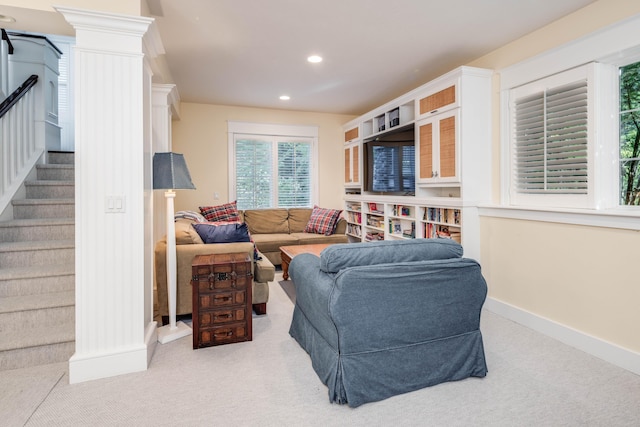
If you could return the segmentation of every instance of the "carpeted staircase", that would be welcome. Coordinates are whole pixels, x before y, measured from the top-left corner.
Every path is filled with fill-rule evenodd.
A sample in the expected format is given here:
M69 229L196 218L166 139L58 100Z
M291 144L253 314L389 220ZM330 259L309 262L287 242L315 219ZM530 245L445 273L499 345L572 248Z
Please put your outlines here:
M14 220L0 221L0 370L12 369L67 361L75 350L75 300L74 283L75 279L74 204L74 153L49 152L47 165L37 165L37 180L25 182L26 199L12 201Z

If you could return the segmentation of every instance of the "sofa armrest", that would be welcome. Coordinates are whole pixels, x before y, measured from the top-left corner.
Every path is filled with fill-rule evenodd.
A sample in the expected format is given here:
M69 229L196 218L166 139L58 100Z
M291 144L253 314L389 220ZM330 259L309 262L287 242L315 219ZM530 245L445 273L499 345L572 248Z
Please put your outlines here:
M333 287L333 280L331 276L321 271L319 258L312 254L304 253L294 257L291 261L289 267L289 273L291 280L295 283L296 297L296 307L303 312L309 321L317 330L329 344L329 345L338 351L338 338L335 326L329 314L329 301Z
M253 260L254 245L250 242L242 242L238 243L202 244L185 244L176 246L177 284L177 291L176 312L178 315L183 314L188 314L192 312L192 291L191 287L192 265L194 258L198 255L202 255L222 253L248 253ZM155 258L155 280L158 298L158 307L161 314L165 313L168 306L167 283L166 246L166 240L161 240L156 244L154 256Z
M260 253L261 259L255 261L254 277L254 281L262 283L273 281L275 277L275 267L267 257L261 254Z

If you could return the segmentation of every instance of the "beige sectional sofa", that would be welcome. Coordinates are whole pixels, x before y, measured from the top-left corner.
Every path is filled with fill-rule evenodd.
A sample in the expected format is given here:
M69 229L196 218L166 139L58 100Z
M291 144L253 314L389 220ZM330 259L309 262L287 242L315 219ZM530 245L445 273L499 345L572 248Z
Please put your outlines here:
M246 222L247 226L262 259L255 261L253 267L252 305L257 314L265 314L269 293L269 282L274 280L275 266L281 264L279 246L320 243L347 243L345 219L340 218L333 234L328 236L312 233L305 233L304 230L312 212L311 208L292 208L290 209L267 209L239 211L241 221ZM253 256L254 244L249 242L205 244L192 225L193 221L186 219L177 219L176 224L177 292L176 315L192 314L191 266L194 258L198 255L221 253L245 252ZM166 273L166 235L162 240L158 241L155 248L155 277L158 299L158 312L163 318L164 323L168 323L168 303Z
M248 224L249 231L259 251L275 265L281 265L282 261L279 247L283 246L322 243L347 243L348 239L346 235L346 222L342 217L338 222L334 234L327 236L323 234L308 233L304 232L312 212L312 208L291 208L287 209L240 210L240 218Z

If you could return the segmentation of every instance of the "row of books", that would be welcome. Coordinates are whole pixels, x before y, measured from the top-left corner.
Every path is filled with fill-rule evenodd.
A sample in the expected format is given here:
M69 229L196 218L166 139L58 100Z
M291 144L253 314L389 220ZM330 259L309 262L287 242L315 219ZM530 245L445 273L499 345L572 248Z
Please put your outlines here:
M423 219L428 221L439 222L449 224L460 224L460 209L438 208L426 208Z
M381 228L384 226L384 218L382 217L371 215L367 215L367 225L374 227Z
M461 244L461 231L457 228L451 228L446 226L431 224L426 224L424 232L424 238L449 238Z
M348 222L353 223L361 224L361 213L359 212L354 212L346 211L346 218Z
M365 240L370 241L384 240L384 235L383 233L373 232L367 232L365 236Z
M352 224L347 224L347 226L346 233L353 236L360 237L362 232L360 226Z
M378 203L368 203L368 206L369 212L381 214L384 214L384 205L383 205L379 208L377 204Z
M409 206L397 205L393 205L392 210L392 215L395 216L402 216L411 217L412 215L412 208Z
M361 211L361 204L359 203L347 203L346 209L352 211Z
M397 220L389 220L389 232L392 234L399 235L410 238L415 238L415 221Z

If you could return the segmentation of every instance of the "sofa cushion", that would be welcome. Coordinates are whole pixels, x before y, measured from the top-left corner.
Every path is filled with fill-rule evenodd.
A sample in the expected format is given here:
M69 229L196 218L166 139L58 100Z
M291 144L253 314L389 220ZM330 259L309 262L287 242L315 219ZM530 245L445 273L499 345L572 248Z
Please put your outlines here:
M249 227L249 230L254 237L259 234L289 233L288 217L288 213L287 209L257 209L253 210L244 210L244 219Z
M314 207L308 222L303 232L323 234L327 236L333 234L338 220L342 211L341 210L322 208L315 206Z
M341 270L349 267L432 260L439 260L462 257L463 249L461 245L450 239L409 239L405 240L388 240L382 241L332 245L321 252L320 265L321 270L330 273L336 273Z
M217 225L218 224L200 223L194 223L193 226L202 239L206 244L215 243L249 242L251 241L249 234L247 225L244 223L233 223Z
M291 236L295 237L298 241L298 245L301 245L327 243L331 244L344 243L348 243L348 237L344 234L335 234L327 236L321 234L311 233L306 233L302 232L300 233L292 233Z
M297 245L299 241L294 237L287 233L279 233L277 234L256 234L252 235L255 243L258 249L261 253L265 254L269 252L280 252L280 246Z
M289 233L302 233L305 229L310 218L312 212L312 208L289 208Z
M202 214L206 219L208 221L238 221L240 220L237 208L236 200L232 202L216 206L200 206L199 209Z
M175 229L176 245L197 244L203 244L204 242L196 231L192 226L192 221L185 219L179 219L175 221Z

